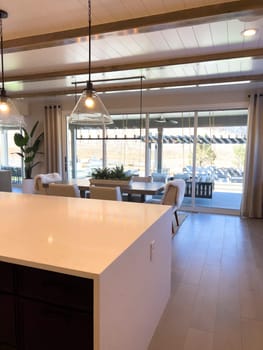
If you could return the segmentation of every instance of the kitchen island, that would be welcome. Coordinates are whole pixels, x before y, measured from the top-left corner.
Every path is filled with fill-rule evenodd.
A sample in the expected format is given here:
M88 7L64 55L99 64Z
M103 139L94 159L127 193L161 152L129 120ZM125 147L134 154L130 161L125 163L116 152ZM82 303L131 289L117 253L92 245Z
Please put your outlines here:
M1 229L0 234L0 305L1 309L0 322L6 325L0 332L0 349L8 348L13 349L72 349L72 343L79 350L85 349L106 350L146 350L170 295L171 263L171 223L172 213L169 206L61 197L0 192Z

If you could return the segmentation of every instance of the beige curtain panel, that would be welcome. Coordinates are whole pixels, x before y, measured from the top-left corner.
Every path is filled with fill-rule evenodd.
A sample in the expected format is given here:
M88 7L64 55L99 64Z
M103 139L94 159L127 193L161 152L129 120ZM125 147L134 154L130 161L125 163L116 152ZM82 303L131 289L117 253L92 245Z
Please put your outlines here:
M44 132L45 147L46 171L48 173L52 173L56 172L57 173L62 174L62 134L61 136L62 128L62 116L61 107L57 105L52 105L48 106L45 106Z
M243 195L241 207L241 216L251 218L263 218L263 95L258 93L250 96L248 116L248 127L247 146L245 166L244 185Z

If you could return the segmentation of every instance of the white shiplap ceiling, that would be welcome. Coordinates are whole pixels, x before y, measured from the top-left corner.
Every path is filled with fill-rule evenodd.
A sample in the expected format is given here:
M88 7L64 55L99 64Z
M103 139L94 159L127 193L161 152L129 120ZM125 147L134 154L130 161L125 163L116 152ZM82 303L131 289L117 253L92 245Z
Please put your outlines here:
M170 86L241 80L263 81L263 0L220 1L198 0L92 0L92 62L93 80L125 77L141 75L145 76L144 84L148 87ZM10 14L3 22L5 55L4 57L6 82L6 89L14 96L30 96L71 93L74 89L72 82L85 80L88 67L88 48L87 27L88 19L87 0L47 0L41 2L34 0L1 0L1 8ZM99 83L95 85L98 90L126 88L136 87L134 82ZM240 33L248 28L257 28L255 37L246 38Z

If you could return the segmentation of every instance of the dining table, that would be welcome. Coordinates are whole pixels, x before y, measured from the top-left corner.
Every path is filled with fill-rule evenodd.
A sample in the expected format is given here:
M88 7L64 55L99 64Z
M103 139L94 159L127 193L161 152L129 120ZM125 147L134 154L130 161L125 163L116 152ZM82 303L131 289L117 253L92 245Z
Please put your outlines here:
M128 185L126 184L122 186L120 186L121 193L123 194L127 194L128 196L128 201L132 201L132 195L135 194L140 195L140 200L141 202L145 202L145 196L148 195L155 195L160 194L164 190L165 184L164 182L143 182L131 181ZM78 184L77 185L80 191L82 197L85 197L85 193L89 190L90 186L90 182L88 178L83 178L81 179L72 179L71 178L70 183L74 184Z

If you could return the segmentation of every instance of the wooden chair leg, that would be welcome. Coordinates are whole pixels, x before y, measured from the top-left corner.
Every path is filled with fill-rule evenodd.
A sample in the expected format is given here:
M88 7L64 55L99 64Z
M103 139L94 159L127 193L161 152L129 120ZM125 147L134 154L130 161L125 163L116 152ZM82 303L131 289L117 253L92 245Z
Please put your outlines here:
M176 220L177 226L179 226L179 222L177 212L176 210L174 213Z

